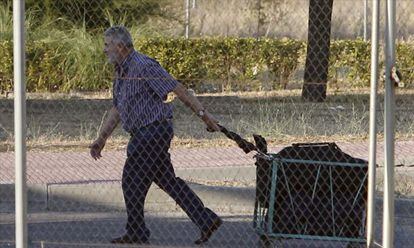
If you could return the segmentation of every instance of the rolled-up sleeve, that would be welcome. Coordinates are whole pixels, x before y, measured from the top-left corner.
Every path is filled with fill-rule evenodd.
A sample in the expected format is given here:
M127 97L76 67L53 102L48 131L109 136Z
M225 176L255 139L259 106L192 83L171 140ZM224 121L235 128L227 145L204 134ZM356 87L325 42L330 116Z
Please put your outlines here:
M171 92L177 85L177 80L172 77L162 66L157 63L155 63L148 65L144 70L144 74L143 76L145 77L146 81L151 88L161 99L165 99L167 96L167 94Z

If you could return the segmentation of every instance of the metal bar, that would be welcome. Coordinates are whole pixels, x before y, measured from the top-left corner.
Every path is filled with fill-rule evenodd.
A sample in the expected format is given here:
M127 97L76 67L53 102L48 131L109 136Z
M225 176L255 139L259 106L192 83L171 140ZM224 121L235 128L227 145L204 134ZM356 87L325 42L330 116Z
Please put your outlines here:
M189 39L189 33L190 17L190 0L186 0L185 7L185 38Z
M25 88L25 53L24 20L25 10L24 1L20 0L13 0L13 41L14 51L13 55L14 75L14 109L15 113L14 118L15 140L15 226L16 248L27 248L27 197L26 174L26 121Z
M395 100L394 95L394 83L391 79L391 71L395 64L395 0L387 0L386 9L386 33L385 60L386 64L385 77L386 75L385 84L385 89L384 104L385 112L384 117L384 133L385 151L384 158L385 162L384 169L384 190L383 223L383 248L392 248L394 241L394 202L395 198L394 191L394 123L395 116L394 111Z
M260 36L261 20L261 10L262 4L261 0L257 0L257 4L256 2L258 14L257 26L257 30L256 37L259 37Z
M293 213L295 218L295 221L297 224L298 220L298 216L297 218L296 213L294 205L293 199L289 185L289 183L285 172L284 165L285 164L281 164L281 168L283 175L283 176L285 179L286 186L290 201L291 209ZM297 230L295 231L300 232L301 228L297 226L296 225Z
M311 164L328 165L335 166L358 167L366 167L366 164L364 163L354 163L338 162L320 161L310 160L292 159L278 159L283 163L294 163Z
M260 223L261 223L261 227L264 231L266 218L265 216L267 216L268 212L266 208L265 207L264 205L263 208L261 212L262 213L260 217L261 218Z
M279 162L278 160L274 160L272 164L272 176L270 197L269 204L268 216L268 220L270 220L270 223L268 223L268 233L272 233L273 220L274 210L275 197L277 180L277 171L278 167L277 163Z
M258 209L260 205L260 204L257 199L256 197L255 201L254 214L253 228L256 228L258 221Z
M350 210L347 211L347 215L345 216L349 217L350 214L354 208L358 198L361 193L362 189L364 185L364 181L366 180L368 175L366 173L362 181L362 182L359 187L356 195L355 195L353 203ZM343 225L339 233L337 234L340 236L344 228L344 227Z
M316 240L334 241L351 242L356 242L363 243L367 241L365 239L353 238L342 237L330 236L316 236L310 235L290 234L284 234L272 233L270 234L265 234L268 236L274 238L292 238L297 239Z
M316 191L316 189L320 174L321 165L319 165L317 172L317 174L315 182L313 189L312 195L312 199L313 201Z
M333 233L335 236L336 231L335 230L335 214L334 195L333 184L332 167L329 167L330 180L330 184L331 202L331 207L332 223Z
M361 193L362 189L364 186L364 181L366 180L367 176L367 174L366 174L363 179L361 183L359 188L358 189L357 193L355 197L352 205L351 208L355 208L354 207L357 201L357 199Z
M368 23L368 0L364 0L364 25L363 23L364 27L362 28L364 28L363 33L364 31L363 35L364 41L367 41L368 37L367 31Z
M379 21L380 7L379 0L372 0L372 22L371 45L371 78L370 82L371 86L370 99L370 119L369 142L369 152L368 175L368 196L367 203L368 201L367 212L367 247L370 248L374 246L375 222L374 218L375 214L375 205L376 199L375 195L376 175L376 161L377 129L377 125L376 121L377 117L376 113L377 107L377 90L378 80L379 36Z

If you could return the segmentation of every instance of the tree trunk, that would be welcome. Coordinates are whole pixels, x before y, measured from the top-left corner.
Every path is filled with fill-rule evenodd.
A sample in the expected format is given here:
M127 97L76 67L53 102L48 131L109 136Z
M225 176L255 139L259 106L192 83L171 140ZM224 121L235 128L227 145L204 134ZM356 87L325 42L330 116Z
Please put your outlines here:
M333 0L310 0L309 5L308 39L307 50L307 54L304 77L304 84L302 90L302 99L306 101L312 101L321 102L326 99L326 95L329 64L330 42L331 24L331 20L333 4Z

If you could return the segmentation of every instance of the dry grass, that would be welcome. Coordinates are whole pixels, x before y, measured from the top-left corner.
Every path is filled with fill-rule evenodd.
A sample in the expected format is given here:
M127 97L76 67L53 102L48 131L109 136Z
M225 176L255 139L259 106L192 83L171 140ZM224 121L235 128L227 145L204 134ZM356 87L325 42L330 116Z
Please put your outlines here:
M196 6L190 9L190 37L214 36L255 37L259 36L274 37L288 37L307 40L308 12L309 0L261 0L262 6L258 6L258 0L195 0ZM141 36L183 36L185 27L185 11L183 1L169 0L160 2L164 16L150 16L147 23L138 25L132 28L132 33ZM332 39L353 39L363 36L364 23L364 0L334 0L332 19ZM396 34L398 39L410 39L414 31L414 2L410 0L397 0L397 27ZM0 20L0 37L11 38L12 34L10 12L3 11ZM370 34L371 23L371 2L368 4L368 34ZM123 23L123 19L115 20L109 15L111 22ZM36 23L32 15L28 14L29 23ZM51 29L42 29L37 32L49 32ZM384 13L380 24L384 24ZM382 2L381 10L384 10L384 3ZM99 2L98 0L94 0L90 2Z
M300 100L300 91L296 90L271 92L219 94L200 95L199 98L208 109L220 120L221 124L251 140L254 133L263 135L271 145L275 144L284 145L296 142L331 141L363 141L368 139L369 109L369 96L366 89L358 92L332 92L325 103L305 103ZM105 114L111 105L110 93L104 92L96 94L85 94L75 93L67 95L57 94L29 94L27 105L28 146L29 150L84 150L96 136ZM206 131L203 123L190 111L177 100L172 100L175 107L175 130L176 136L173 142L173 147L196 147L229 146L234 144L219 133L211 134ZM400 91L397 97L397 139L412 139L414 135L414 118L412 102L412 90ZM2 98L0 102L0 151L13 151L13 100ZM113 137L107 145L109 149L123 149L129 137L118 127L114 133ZM382 111L378 111L379 130L382 130ZM380 101L379 107L383 106ZM380 131L380 140L382 135Z
M192 36L229 36L244 37L249 36L284 37L288 37L307 40L308 12L308 0L284 0L262 1L262 8L258 9L257 0L224 0L222 1L197 1L196 8L191 9L191 31ZM337 39L352 39L363 36L364 1L336 0L334 2L332 18L332 38ZM414 9L414 2L410 0L399 0L397 3L397 37L403 39L410 38L414 30L414 15L412 10ZM368 32L370 33L370 28L371 2L368 7L369 12L368 23ZM383 10L385 6L381 6Z
M412 170L410 171L406 168L397 168L395 172L394 179L395 177L395 193L397 197L414 197L414 175ZM383 169L379 169L381 170L377 170L377 187L376 187L378 192L383 192L384 180L384 176Z
M284 146L299 142L321 142L325 141L360 142L368 140L369 106L369 89L355 91L341 91L331 92L325 103L305 103L300 100L300 91L249 92L225 94L221 93L200 95L199 98L203 103L220 121L223 125L252 141L252 133L262 134L271 146ZM76 93L67 95L57 94L29 94L27 105L28 134L27 145L30 151L54 152L71 151L87 151L89 145L95 138L107 109L111 106L110 92L84 94ZM217 133L212 134L205 131L204 124L179 102L174 98L175 114L175 136L172 147L177 148L224 147L235 146L234 142ZM398 90L396 109L396 140L414 140L414 107L412 102L414 90ZM13 152L13 99L0 98L0 152ZM406 196L414 196L413 175L400 169L396 175L396 194ZM118 127L104 149L113 150L125 150L129 136ZM225 182L211 181L194 181L209 185L248 187L254 185L254 181L229 180ZM379 131L379 141L383 140L383 113L382 95L380 98L378 115ZM382 178L380 169L377 189L381 192Z

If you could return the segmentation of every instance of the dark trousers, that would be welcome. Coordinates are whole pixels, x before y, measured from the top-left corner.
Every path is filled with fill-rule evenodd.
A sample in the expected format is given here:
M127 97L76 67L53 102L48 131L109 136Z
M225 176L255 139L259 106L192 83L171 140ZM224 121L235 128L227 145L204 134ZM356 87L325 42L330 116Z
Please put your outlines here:
M171 141L173 137L173 132L172 121L167 120L154 123L134 131L128 144L127 151L127 159L124 166L122 178L122 187L128 216L126 228L127 234L132 235L143 240L147 240L150 235L150 230L146 227L144 219L144 204L147 193L153 181L171 197L175 200L178 205L182 208L192 221L199 227L201 231L207 230L212 223L219 217L209 209L205 207L201 200L182 179L176 176L171 161L169 150Z

